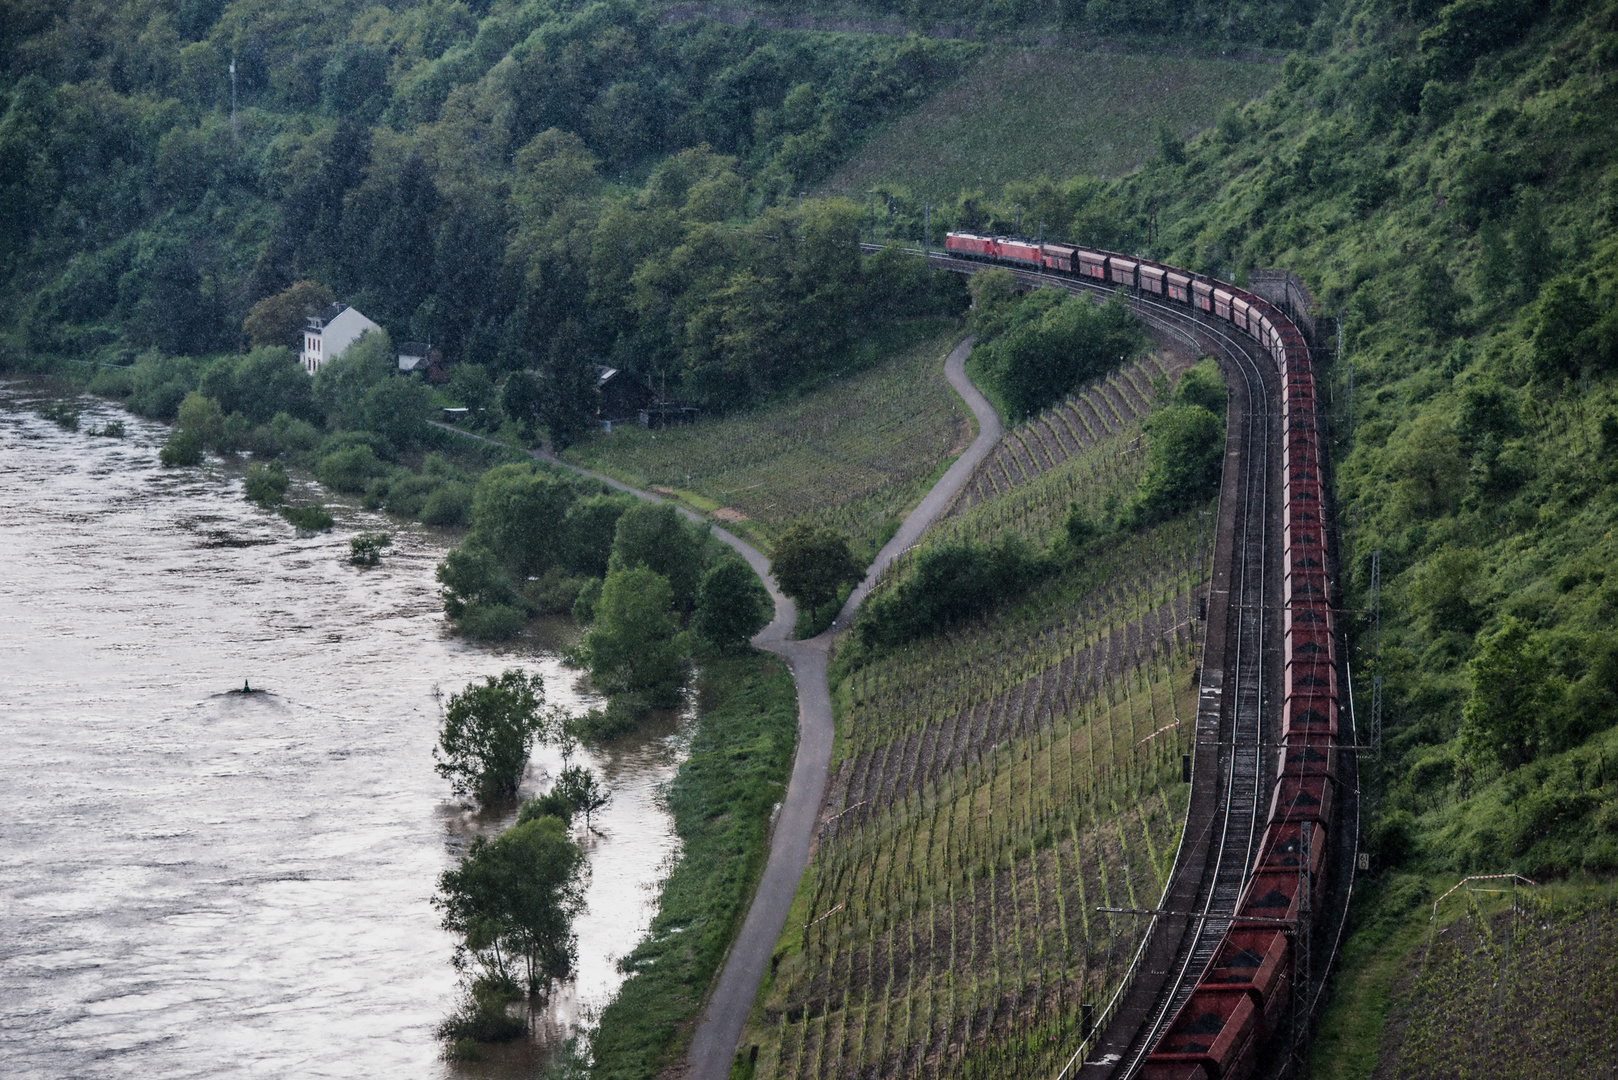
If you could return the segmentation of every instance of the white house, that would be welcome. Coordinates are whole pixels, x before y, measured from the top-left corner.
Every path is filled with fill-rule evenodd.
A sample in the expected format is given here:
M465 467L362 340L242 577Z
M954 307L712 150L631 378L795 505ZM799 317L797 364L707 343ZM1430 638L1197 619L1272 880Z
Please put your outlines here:
M307 319L302 352L300 358L307 372L313 377L323 363L336 358L366 331L380 332L382 328L354 308L335 302L320 313Z

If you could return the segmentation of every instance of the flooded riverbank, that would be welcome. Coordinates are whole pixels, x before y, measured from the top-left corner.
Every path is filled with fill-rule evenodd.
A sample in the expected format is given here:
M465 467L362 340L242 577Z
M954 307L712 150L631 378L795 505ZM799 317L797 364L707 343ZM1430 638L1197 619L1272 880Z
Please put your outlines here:
M178 471L159 468L156 450L167 430L85 398L84 427L123 418L130 434L122 441L65 430L34 412L47 399L33 385L0 383L0 609L0 705L7 745L0 771L9 811L0 821L0 1051L8 1076L445 1076L510 1074L534 1066L541 1051L524 1047L466 1067L445 1065L431 1031L453 1004L452 944L430 904L436 879L474 830L499 827L458 807L431 766L442 693L513 665L544 674L548 700L578 710L588 705L550 643L528 642L496 652L446 635L432 571L455 537L337 504L334 532L300 539L282 519L241 499L238 462ZM588 760L615 792L588 847L592 870L579 932L579 980L552 1008L559 1024L604 1005L622 979L614 964L641 937L676 842L659 794L683 753L684 724L671 720ZM393 532L395 543L379 568L361 570L346 563L348 537L362 530ZM541 747L527 784L538 788L561 761ZM245 679L264 693L235 694Z

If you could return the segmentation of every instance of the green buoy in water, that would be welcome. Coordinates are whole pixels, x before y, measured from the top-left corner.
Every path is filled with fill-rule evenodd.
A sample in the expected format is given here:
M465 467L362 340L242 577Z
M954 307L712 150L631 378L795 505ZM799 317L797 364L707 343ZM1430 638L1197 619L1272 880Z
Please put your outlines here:
M255 692L251 688L248 680L244 679L244 686L240 692L244 694L251 694Z

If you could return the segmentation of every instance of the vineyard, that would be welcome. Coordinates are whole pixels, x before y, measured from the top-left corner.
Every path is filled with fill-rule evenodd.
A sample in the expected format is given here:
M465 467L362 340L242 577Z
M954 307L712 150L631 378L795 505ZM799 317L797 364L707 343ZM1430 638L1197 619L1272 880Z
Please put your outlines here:
M1151 355L1096 381L1031 421L1009 431L989 460L979 468L953 508L957 512L985 502L1066 463L1082 451L1104 441L1113 442L1127 427L1129 437L1139 433L1133 427L1145 416L1164 389L1188 364L1190 358L1179 352Z
M743 1040L756 1077L1003 1076L1057 1072L1069 1054L1086 1005L1104 1006L1129 966L1146 921L1096 908L1155 906L1174 862L1188 797L1180 767L1191 740L1199 640L1191 614L1212 539L1194 511L1141 531L1113 536L1013 608L858 665L840 659L832 671L839 740L818 845ZM936 534L986 541L1012 531L1041 546L1058 530L1070 501L1099 514L1131 493L1141 472L1139 422L1174 373L1154 362L1112 376L1015 431L983 465ZM1110 422L1094 419L1103 402Z
M1559 912L1524 889L1520 895L1505 893L1468 893L1466 915L1437 931L1424 961L1419 951L1404 1024L1391 1024L1385 1055L1393 1064L1387 1075L1428 1080L1468 1077L1610 1076L1618 1043L1618 911L1614 910L1611 893L1594 907Z
M925 492L938 470L972 438L968 413L941 376L942 360L958 334L941 319L904 324L893 358L785 402L735 416L702 421L690 427L648 431L626 427L588 441L568 453L570 459L636 486L673 494L701 510L712 512L729 527L761 542L803 517L843 530L853 538L857 553L873 554L906 510Z
M1276 81L1280 70L1274 65L1229 60L1100 53L1079 54L1063 49L993 49L961 78L907 115L882 128L822 186L825 191L861 199L874 186L899 182L936 201L974 190L996 194L1004 184L1044 175L1055 178L1122 174L1156 150L1157 124L1164 124L1182 134L1210 124L1223 103L1248 100ZM1067 223L1046 222L1053 231Z

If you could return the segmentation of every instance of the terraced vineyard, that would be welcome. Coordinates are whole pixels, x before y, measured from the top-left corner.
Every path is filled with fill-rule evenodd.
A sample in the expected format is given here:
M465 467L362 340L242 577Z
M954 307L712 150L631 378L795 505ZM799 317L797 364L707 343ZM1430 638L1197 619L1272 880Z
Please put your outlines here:
M865 555L874 553L905 511L924 493L940 468L971 441L968 413L941 376L942 359L960 335L946 320L925 320L899 327L903 335L888 344L892 358L800 397L733 417L703 421L691 427L649 431L625 427L592 439L567 453L569 459L639 487L677 496L763 543L796 520L805 517L846 531Z
M958 1077L1053 1074L1065 1059L1086 1004L1105 1005L1132 958L1144 920L1097 912L1097 906L1150 907L1158 900L1173 862L1187 802L1180 760L1191 738L1198 642L1191 613L1211 542L1193 513L1111 540L1014 608L833 676L840 738L818 846L742 1044L759 1046L754 1075L762 1077ZM1059 526L1070 500L1098 511L1133 490L1140 472L1139 420L1183 363L1150 363L1116 375L1017 430L983 466L938 533L985 541L1011 531L1043 545ZM1117 396L1109 422L1062 428Z
M978 505L1035 478L1097 443L1112 439L1144 417L1165 388L1189 365L1189 358L1180 353L1152 354L1092 383L1053 408L1008 433L996 451L975 476L953 508L955 512Z
M1524 892L1514 914L1499 895L1469 894L1467 915L1440 930L1414 975L1401 1024L1391 1024L1378 1075L1415 1078L1610 1076L1618 1037L1618 916L1609 893L1604 902L1580 911L1559 911Z

